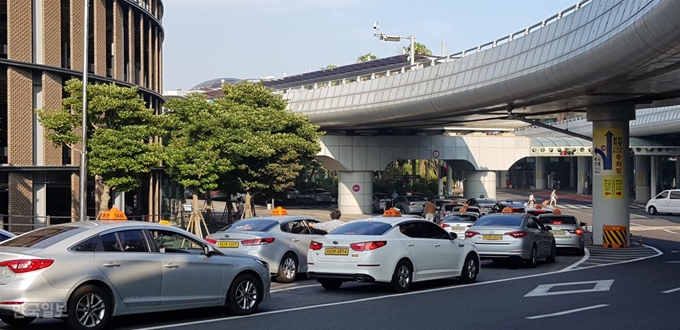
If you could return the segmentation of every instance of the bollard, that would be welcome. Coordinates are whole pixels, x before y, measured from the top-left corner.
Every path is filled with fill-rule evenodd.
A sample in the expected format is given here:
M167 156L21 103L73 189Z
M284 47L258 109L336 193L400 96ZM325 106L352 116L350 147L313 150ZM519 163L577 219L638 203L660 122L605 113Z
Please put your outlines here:
M642 237L643 236L639 235L638 240L639 246L643 246Z

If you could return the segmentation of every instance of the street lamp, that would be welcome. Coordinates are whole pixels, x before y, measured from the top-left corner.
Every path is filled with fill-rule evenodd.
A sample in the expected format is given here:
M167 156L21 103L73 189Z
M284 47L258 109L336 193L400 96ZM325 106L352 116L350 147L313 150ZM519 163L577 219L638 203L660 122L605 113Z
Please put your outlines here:
M380 32L380 27L379 29L378 21L375 21L373 27L375 31L374 36L384 41L393 42L400 42L402 38L406 39L410 39L410 64L413 65L415 64L415 36L412 35L408 36L389 36L385 34Z
M79 188L80 196L80 202L79 215L80 221L84 221L87 217L87 110L88 106L87 93L89 62L89 48L88 44L89 38L89 0L84 0L84 50L83 54L84 58L83 63L83 84L82 107L82 148L79 178L80 184Z

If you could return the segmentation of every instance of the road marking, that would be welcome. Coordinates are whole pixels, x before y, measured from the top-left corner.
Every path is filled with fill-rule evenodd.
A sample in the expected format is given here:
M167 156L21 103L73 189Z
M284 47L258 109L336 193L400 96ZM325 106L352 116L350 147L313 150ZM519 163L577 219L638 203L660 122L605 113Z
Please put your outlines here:
M288 291L292 290L305 288L312 287L321 286L318 284L312 284L310 285L294 286L280 289L270 290L270 293L280 292L284 291Z
M674 293L672 292L680 291L680 288L674 288L676 289L672 289L661 292L664 294Z
M225 317L198 321L194 321L135 329L138 330L156 330L212 323L231 320L254 317L286 313L296 311L329 307L380 300L427 293L453 290L475 286L507 282L511 281L545 276L574 271L578 271L587 268L573 269L566 269L538 274L527 275L510 278L453 286L443 287L419 291L410 292L399 294L391 294L382 296L365 298L338 302L284 309L273 311L252 314L243 316ZM625 261L588 267L589 268L604 266L610 266L622 264L654 258L663 255L663 252L656 248L651 246L644 246L657 251L656 255L647 256Z
M679 234L676 232L672 231L668 229L664 229L664 231L670 233L675 234Z
M680 261L665 261L665 263L675 264L676 263L680 263Z
M584 255L580 260L573 264L563 269L563 271L568 271L573 269L582 264L588 260L590 256L590 252L589 249L585 248L584 249L585 254Z
M595 309L604 307L608 307L610 305L604 304L599 304L601 305L597 305L586 307L560 312L535 316L527 317L526 318L531 320L550 317L564 315L578 312L583 311Z
M543 284L538 286L534 289L525 295L524 297L532 297L547 296L568 294L581 293L601 292L605 291L609 291L614 281L613 278L609 280L592 281L574 282L567 283L547 284ZM584 285L587 284L594 284L593 288L589 289L584 289L564 291L559 291L549 292L550 289L557 287L571 286L578 285Z

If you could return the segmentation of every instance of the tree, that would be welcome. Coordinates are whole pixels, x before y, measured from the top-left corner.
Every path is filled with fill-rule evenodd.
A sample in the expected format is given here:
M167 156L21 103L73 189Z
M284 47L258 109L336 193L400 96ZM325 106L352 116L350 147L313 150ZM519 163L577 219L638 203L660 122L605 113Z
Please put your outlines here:
M418 42L414 42L414 51L416 55L431 55L432 51L425 46L425 45ZM406 54L410 54L410 45L403 48L403 49Z
M259 83L243 82L235 85L223 85L224 97L216 102L217 106L222 107L229 117L238 122L241 128L249 132L246 138L241 139L243 148L240 149L239 162L233 172L223 174L222 187L229 196L234 192L242 190L246 191L246 215L252 206L251 196L259 194L271 195L293 186L304 164L314 158L320 150L318 139L321 134L318 126L311 124L306 116L286 110L286 103L281 95L273 94L271 90Z
M151 168L160 162L160 150L158 146L150 143L152 137L157 133L155 117L152 109L148 108L145 101L141 98L136 87L125 87L112 84L87 85L88 97L87 122L88 140L88 172L104 184L99 200L99 211L108 210L110 189L123 192L131 191L139 187L143 176L150 173ZM37 109L39 121L47 131L46 138L57 147L67 146L72 149L81 152L76 146L81 140L80 132L82 113L82 81L75 79L67 81L65 88L66 96L63 100L61 109Z
M331 64L321 68L319 69L325 71L329 70L332 70L338 67L336 66L338 65Z
M357 63L365 62L377 59L377 56L376 56L369 52L370 53L367 53L358 57L357 59Z

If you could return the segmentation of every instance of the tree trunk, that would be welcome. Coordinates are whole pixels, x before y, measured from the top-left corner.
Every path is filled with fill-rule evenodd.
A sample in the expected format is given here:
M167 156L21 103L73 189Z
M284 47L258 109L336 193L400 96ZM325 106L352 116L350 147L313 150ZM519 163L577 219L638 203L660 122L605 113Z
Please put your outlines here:
M227 219L227 223L230 224L231 224L237 220L240 220L234 218L235 216L233 204L231 201L230 197L226 204Z
M108 186L104 185L101 191L99 210L98 214L102 213L100 212L105 212L109 210L110 194L110 189ZM123 211L125 210L120 210Z
M203 238L210 233L205 222L202 214L198 206L198 193L195 188L192 192L192 211L188 225L186 230L200 238ZM205 228L205 235L203 232L203 228Z

